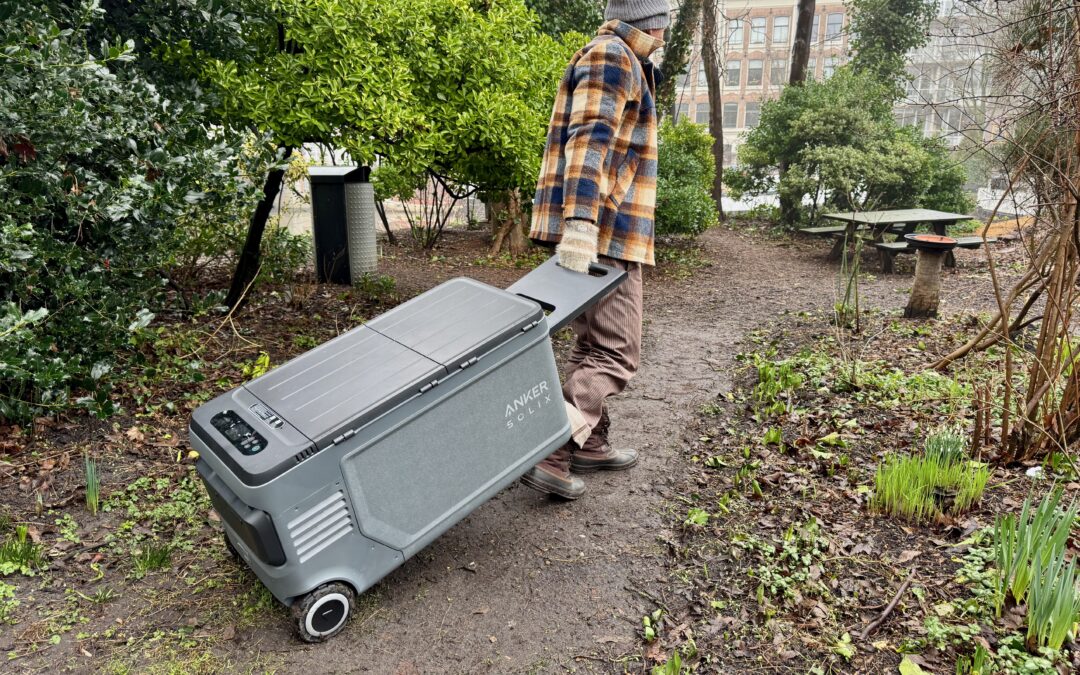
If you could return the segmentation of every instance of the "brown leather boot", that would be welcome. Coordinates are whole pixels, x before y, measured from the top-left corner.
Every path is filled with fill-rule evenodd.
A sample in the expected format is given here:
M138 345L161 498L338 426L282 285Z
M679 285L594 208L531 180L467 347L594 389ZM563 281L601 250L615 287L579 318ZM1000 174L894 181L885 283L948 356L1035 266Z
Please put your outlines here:
M571 457L575 449L574 443L570 441L543 460L521 478L522 483L533 489L569 500L573 500L583 495L586 489L584 481L570 473L571 463Z
M630 468L638 462L638 451L630 449L624 449L618 450L612 449L608 442L608 431L611 423L605 407L598 423L580 450L572 454L571 470L578 473L590 472L600 470L621 470Z

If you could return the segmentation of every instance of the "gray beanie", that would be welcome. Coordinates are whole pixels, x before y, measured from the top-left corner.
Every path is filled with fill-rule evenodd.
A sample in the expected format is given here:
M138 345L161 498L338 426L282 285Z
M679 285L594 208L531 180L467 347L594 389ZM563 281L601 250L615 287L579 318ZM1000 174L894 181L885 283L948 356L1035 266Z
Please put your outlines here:
M631 25L640 30L665 29L670 25L670 6L668 0L608 0L604 16L605 20L620 20Z

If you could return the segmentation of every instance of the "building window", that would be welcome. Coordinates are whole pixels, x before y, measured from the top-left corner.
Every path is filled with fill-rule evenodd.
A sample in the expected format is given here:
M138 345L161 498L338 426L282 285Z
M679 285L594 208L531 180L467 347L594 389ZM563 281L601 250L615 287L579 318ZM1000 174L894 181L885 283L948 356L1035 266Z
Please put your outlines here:
M741 20L734 20L730 22L729 29L729 38L728 43L730 48L742 48L744 41L744 37L743 24Z
M790 17L786 16L778 16L773 18L773 27L772 40L773 44L779 44L786 45L789 40Z
M825 36L827 41L833 41L837 40L841 37L844 15L841 13L832 13L827 15L826 32Z
M816 57L812 57L808 59L806 74L806 79L816 79Z
M685 118L689 116L689 104L680 104L677 109L677 112L675 122Z
M709 104L705 103L699 103L696 107L696 123L708 125L709 121Z
M770 85L775 86L781 86L787 82L789 74L788 75L787 59L773 58L770 63L771 68L770 73Z
M756 127L760 119L760 103L756 102L747 102L745 106L744 123L744 127L749 128Z
M741 60L732 60L727 62L725 70L725 85L729 87L739 87L741 76Z
M751 20L750 45L763 45L766 40L766 27L767 17L753 17Z
M945 120L945 130L952 134L957 134L962 131L962 117L961 110L956 108L951 108L946 111Z
M836 56L829 56L824 59L823 71L822 78L826 79L832 76L836 67L838 59Z
M726 102L723 107L723 128L736 128L738 125L738 108L739 104L736 102Z
M725 165L729 165L732 163L733 153L733 148L732 144L723 144L723 162Z
M818 44L819 38L819 33L820 15L815 15L812 20L812 33L810 42L811 46Z
M763 62L759 59L752 59L748 61L747 78L747 87L762 85L763 69Z
M699 64L697 72L697 84L699 88L706 87L707 85L707 77L706 70L703 63Z

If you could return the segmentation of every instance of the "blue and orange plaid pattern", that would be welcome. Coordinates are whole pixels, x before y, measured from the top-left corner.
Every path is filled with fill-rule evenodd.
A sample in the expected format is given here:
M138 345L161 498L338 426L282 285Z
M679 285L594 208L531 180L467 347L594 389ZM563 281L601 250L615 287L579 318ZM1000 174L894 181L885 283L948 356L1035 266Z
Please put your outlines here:
M605 22L594 39L574 56L562 77L554 106L533 208L530 238L557 244L561 239L564 220L574 218L592 221L599 226L598 254L627 261L654 265L654 220L657 167L657 124L652 66L646 58L664 43L619 20Z

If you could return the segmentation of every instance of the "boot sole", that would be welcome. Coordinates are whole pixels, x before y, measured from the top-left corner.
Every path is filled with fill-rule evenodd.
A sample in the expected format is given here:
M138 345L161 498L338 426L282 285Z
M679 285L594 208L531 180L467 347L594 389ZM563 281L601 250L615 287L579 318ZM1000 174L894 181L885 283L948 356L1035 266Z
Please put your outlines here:
M534 480L530 474L525 474L520 479L522 483L531 488L540 492L552 495L568 501L572 501L577 499L584 493L578 494L574 494L548 483L540 481Z
M628 469L634 466L638 463L639 457L635 457L633 460L627 463L618 465L594 464L586 464L584 465L572 462L571 465L571 470L576 473L589 473L601 471L616 471Z

